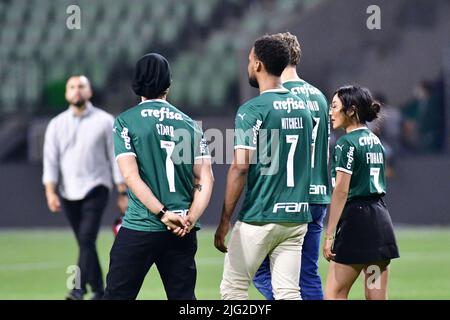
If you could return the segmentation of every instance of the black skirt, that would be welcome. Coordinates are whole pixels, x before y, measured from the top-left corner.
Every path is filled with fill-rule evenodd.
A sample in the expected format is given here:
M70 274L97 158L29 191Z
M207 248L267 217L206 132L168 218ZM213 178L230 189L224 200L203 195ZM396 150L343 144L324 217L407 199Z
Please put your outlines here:
M334 261L343 264L370 264L389 260L400 257L394 233L392 222L387 208L381 197L354 198L347 202L344 208L336 229L336 237L333 245L332 252L336 254Z

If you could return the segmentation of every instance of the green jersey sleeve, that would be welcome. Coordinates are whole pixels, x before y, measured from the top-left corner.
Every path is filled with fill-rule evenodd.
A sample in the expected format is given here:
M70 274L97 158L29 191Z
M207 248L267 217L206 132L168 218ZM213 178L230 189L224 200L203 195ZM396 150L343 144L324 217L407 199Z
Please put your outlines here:
M340 139L337 143L335 147L336 161L336 171L341 171L349 174L353 174L354 167L355 147L348 141L344 139Z
M239 109L235 118L235 134L234 149L245 149L256 150L257 146L257 137L262 124L262 120L260 115L254 111L247 105L242 105Z
M133 143L129 130L124 120L119 117L115 121L113 129L114 146L114 150L116 159L121 156L126 155L132 155L136 156L136 152Z

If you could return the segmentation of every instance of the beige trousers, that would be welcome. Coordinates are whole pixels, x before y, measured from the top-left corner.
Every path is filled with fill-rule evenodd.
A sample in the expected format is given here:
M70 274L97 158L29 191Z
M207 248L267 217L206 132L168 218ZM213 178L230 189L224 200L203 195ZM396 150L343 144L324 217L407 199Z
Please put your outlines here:
M278 300L301 300L299 282L301 262L301 253L303 242L307 229L307 224L273 223L258 225L237 221L233 229L228 245L228 251L225 256L223 276L220 288L222 300L248 300L248 288L256 272L267 255L270 255L270 265L274 298Z

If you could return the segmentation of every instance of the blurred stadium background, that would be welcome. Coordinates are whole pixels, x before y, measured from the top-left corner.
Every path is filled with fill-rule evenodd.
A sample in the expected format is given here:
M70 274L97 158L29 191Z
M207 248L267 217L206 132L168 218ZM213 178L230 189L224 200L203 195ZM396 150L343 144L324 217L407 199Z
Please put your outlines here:
M202 120L204 129L215 128L222 131L233 126L234 114L240 104L256 93L247 83L247 56L254 39L266 33L289 31L298 36L304 53L299 68L300 76L318 87L329 97L336 88L346 83L358 83L368 87L385 103L384 116L375 127L389 151L388 190L387 202L398 233L401 259L394 262L390 290L392 299L450 299L450 211L447 201L450 190L450 18L450 2L446 0L193 0L0 0L0 158L0 177L2 184L0 195L0 299L61 299L66 291L66 267L76 261L76 246L64 215L53 215L48 211L41 182L43 137L48 121L67 107L64 97L65 83L70 74L84 74L90 78L94 91L93 103L115 115L134 105L137 100L130 87L133 67L138 58L148 52L160 52L171 62L174 77L169 100L197 120ZM202 220L207 229L200 236L198 298L217 299L222 267L222 255L213 248L212 230L218 222L225 184L227 165L215 164L216 183L212 201ZM104 229L98 243L105 273L113 237L109 229L118 213L112 196L103 220ZM153 270L139 298L157 299L164 298L162 287ZM366 25L368 5L377 4L381 10L381 30L369 30ZM70 30L66 27L67 7L74 4L81 8L81 29ZM355 288L352 298L363 298L362 290ZM326 262L321 261L321 273L325 275ZM253 290L251 297L262 298Z

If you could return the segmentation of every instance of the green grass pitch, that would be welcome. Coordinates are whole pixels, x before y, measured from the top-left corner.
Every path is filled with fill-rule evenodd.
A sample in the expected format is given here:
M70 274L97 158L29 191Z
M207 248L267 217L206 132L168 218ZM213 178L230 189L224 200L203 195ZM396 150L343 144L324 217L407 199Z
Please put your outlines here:
M77 250L73 234L68 230L0 230L0 299L63 299L66 293L67 267L76 263ZM392 262L389 289L389 299L450 299L450 228L397 228L396 232L399 244L401 258ZM223 262L223 255L213 247L213 229L204 229L198 233L199 245L197 257L198 276L196 294L198 299L220 299L219 286L222 274ZM161 281L156 270L153 266L146 279L137 299L166 299ZM109 261L109 251L113 241L113 234L108 230L104 230L100 233L97 245L105 277ZM350 299L363 299L362 278L357 280L350 295ZM327 269L327 262L320 256L320 273L324 282ZM260 299L264 298L251 286L250 291L250 299Z

